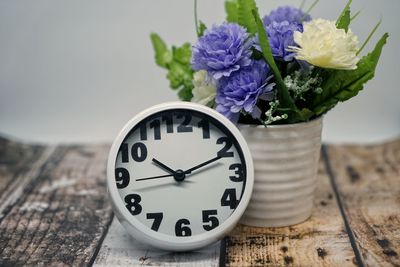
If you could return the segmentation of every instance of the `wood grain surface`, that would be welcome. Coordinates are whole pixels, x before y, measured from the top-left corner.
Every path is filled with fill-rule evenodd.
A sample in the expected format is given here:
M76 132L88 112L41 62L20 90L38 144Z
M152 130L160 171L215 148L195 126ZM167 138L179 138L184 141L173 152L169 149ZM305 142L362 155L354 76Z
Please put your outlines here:
M334 145L324 146L320 164L314 211L310 219L296 226L277 228L260 228L238 225L233 232L220 242L198 251L183 253L174 253L153 249L136 241L130 236L113 216L106 192L106 161L109 145L49 146L21 143L0 137L0 266L213 266L400 266L400 139L382 144L365 146L359 145Z
M310 266L310 263L315 266L354 266L354 254L343 225L342 220L330 182L322 162L320 162L318 174L318 184L314 201L315 205L311 218L303 223L291 227L271 228L265 228L249 227L240 225L227 237L226 241L225 266Z
M3 216L8 213L10 207L22 194L21 189L32 179L37 176L37 173L40 168L47 160L53 149L38 145L29 145L17 143L0 137L0 221Z
M90 264L96 252L99 243L104 236L112 219L112 213L106 193L105 178L105 160L109 146L84 147L72 146L70 147L57 147L43 164L36 167L35 175L27 175L25 183L21 184L21 193L18 199L6 207L3 217L0 221L0 266L19 266L23 265L36 266L60 266L67 265L74 266ZM9 169L3 165L10 164L1 164L3 169Z
M179 253L158 250L158 249L151 248L134 240L125 230L116 218L112 224L104 241L95 262L94 266L160 266L183 267L190 267L194 266L209 267L218 266L219 260L220 244L218 243L193 252Z
M344 204L344 208L362 258L366 266L400 266L400 139L380 145L370 146L330 146L327 150L332 166L333 174L336 178L339 192Z

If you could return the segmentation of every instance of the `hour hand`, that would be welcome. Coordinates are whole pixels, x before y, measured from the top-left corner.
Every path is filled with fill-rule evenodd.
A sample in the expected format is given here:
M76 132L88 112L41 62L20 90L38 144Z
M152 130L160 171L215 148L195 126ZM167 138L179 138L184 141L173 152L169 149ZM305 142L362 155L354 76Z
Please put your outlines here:
M176 173L176 171L170 168L161 162L154 158L153 157L152 162L153 162L160 167L167 171L171 174L175 175Z

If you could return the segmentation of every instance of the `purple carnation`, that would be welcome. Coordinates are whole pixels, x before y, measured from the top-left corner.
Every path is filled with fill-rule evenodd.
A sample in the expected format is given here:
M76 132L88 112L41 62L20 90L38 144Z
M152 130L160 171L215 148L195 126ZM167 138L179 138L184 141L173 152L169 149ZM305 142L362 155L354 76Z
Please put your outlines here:
M217 89L216 101L217 105L216 110L231 120L237 122L241 110L260 116L260 114L255 114L258 110L256 107L257 100L265 94L272 91L274 84L272 83L268 84L270 70L267 64L262 60L257 61L253 61L251 65L233 73L230 77L222 78L219 82Z
M289 23L288 21L278 22L274 21L266 27L266 31L268 35L270 45L272 53L275 59L286 61L292 61L295 55L295 52L291 52L287 51L288 47L296 45L294 41L293 35L295 31L303 32L303 28L302 24L296 23ZM255 39L255 48L261 51L260 44L259 46L258 35Z
M294 46L296 45L293 38L293 33L296 31L303 32L302 22L311 20L311 16L307 15L300 9L289 6L283 6L271 11L269 15L265 16L263 20L266 31L268 35L269 40L272 53L275 59L285 61L292 61L296 53L287 51L288 46ZM254 47L258 50L261 51L257 35L255 38L255 43Z
M271 11L269 15L265 16L263 20L265 26L266 26L270 25L273 21L280 23L279 22L287 21L290 23L301 23L305 21L310 21L311 17L307 14L307 15L300 9L294 7L288 6L281 6L283 7L279 7L276 9Z
M233 72L237 71L241 68L250 65L251 61L250 57L252 53L251 48L253 43L249 39L249 35L244 28L234 23L225 23L219 26L214 26L210 29L207 29L204 34L193 47L192 52L192 68L197 71L200 70L206 70L216 81L222 77L229 77Z
M272 53L275 59L285 61L292 61L295 55L295 52L291 52L287 51L288 47L296 45L294 41L293 34L296 31L303 32L303 28L302 24L294 23L289 23L287 20L282 22L273 22L269 25L265 27L268 37ZM254 39L254 46L257 50L261 51L261 49L258 38L258 34Z

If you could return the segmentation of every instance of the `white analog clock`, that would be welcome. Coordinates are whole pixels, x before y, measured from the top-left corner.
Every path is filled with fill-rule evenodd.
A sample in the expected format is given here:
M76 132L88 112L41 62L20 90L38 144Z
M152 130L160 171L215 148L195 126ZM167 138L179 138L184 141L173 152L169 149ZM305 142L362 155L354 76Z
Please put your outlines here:
M201 105L185 102L172 102L154 106L140 113L127 123L115 140L111 148L107 164L108 189L116 216L131 235L136 239L162 249L176 251L193 250L214 242L220 239L232 229L241 217L249 201L254 182L253 165L250 153L246 143L235 125L216 111Z

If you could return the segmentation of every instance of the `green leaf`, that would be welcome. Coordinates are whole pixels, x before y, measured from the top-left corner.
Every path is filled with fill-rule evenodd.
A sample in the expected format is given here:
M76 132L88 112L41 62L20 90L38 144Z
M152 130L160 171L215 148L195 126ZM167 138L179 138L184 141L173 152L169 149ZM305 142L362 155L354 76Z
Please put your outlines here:
M193 72L191 68L181 64L178 62L174 61L170 64L169 69L169 71L167 75L168 80L169 78L170 83L170 87L173 89L178 90L178 96L179 96L181 100L188 101L191 99L192 95L193 84L192 82L193 76Z
M177 62L173 61L169 66L169 71L167 75L167 77L170 82L170 87L173 89L177 89L182 86L185 79L186 78L188 77L188 74L183 66Z
M255 0L238 0L238 23L242 26L246 28L249 33L254 34L257 32L257 26L256 22L252 13L252 11L257 9L256 5Z
M178 95L181 100L187 101L191 99L192 95L193 83L192 84L193 76L193 71L191 67L191 47L190 43L186 43L179 47L173 46L172 49L168 49L165 43L157 34L153 33L151 36L151 40L154 48L155 54L155 58L157 65L164 68L168 70L167 77L170 83L171 89L178 90Z
M347 32L351 21L350 12L350 5L352 1L353 0L349 0L346 5L336 22L336 27L339 29L343 29Z
M225 6L226 18L227 22L231 22L238 23L238 1L236 0L228 0L226 1L225 2Z
M184 43L181 47L177 47L173 46L172 49L173 59L168 65L169 73L168 71L167 77L170 81L170 87L173 89L178 89L192 83L193 71L190 64L191 56L191 45L188 43Z
M193 86L187 86L180 90L178 94L179 98L183 101L189 101L191 100L193 96L192 92Z
M180 47L173 46L172 49L173 56L173 60L178 62L184 65L190 65L191 57L191 47L190 43L185 43Z
M154 33L153 32L150 36L154 51L155 51L155 60L157 65L164 68L167 68L168 62L169 64L172 59L172 54L170 50L167 47L165 43L158 34Z
M257 24L258 35L261 48L263 55L264 58L271 68L273 72L279 88L286 88L278 68L273 57L270 46L268 37L263 24L258 14L257 10L253 10L253 17L255 20Z
M192 84L193 76L193 71L191 67L191 47L190 43L186 43L179 47L172 46L173 59L168 66L169 71L167 77L170 81L170 87L173 89L178 89L178 95L180 99L184 101L189 101L192 97L193 82Z
M362 90L365 83L374 77L376 67L378 63L383 47L386 43L388 36L386 32L378 42L372 52L365 56L359 61L355 70L326 70L325 78L321 86L323 90L321 94L317 95L313 102L312 109L311 109L317 116L325 113L336 105L340 101L345 101L355 96Z
M297 120L302 121L303 119L290 95L286 86L283 81L282 77L273 57L270 46L267 34L264 27L263 23L260 18L256 9L252 10L254 20L255 20L258 32L259 41L263 56L266 61L270 67L274 75L277 87L277 94L280 105L280 107L285 108L289 108L292 112L288 112L289 120L294 120L290 122L296 122Z
M305 121L307 121L316 114L313 113L315 112L313 112L307 108L303 108L300 112L302 117L303 117Z
M198 37L199 37L203 36L205 31L207 28L205 24L201 21L198 22L200 23L199 28Z

